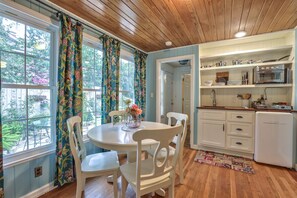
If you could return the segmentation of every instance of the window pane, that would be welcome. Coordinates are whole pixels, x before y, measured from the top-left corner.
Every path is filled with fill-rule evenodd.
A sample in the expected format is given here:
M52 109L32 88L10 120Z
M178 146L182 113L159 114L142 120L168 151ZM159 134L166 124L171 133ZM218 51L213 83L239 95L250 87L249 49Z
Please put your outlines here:
M51 134L50 117L46 118L38 119L33 119L28 121L28 135L29 149L35 148L37 147L46 145L51 143Z
M2 133L3 149L3 153L4 155L8 154L12 154L18 152L23 151L27 149L26 140L26 121L19 121L5 122L5 120L2 124Z
M119 109L125 109L126 107L124 100L129 99L134 103L134 63L130 61L124 60L126 59L120 59L120 92L119 99L120 97L119 104Z
M93 69L94 67L94 63L95 49L86 45L83 45L82 52L82 60L83 68L88 69Z
M95 114L92 112L86 112L88 113L83 113L83 132L86 133L88 133L86 132L95 126Z
M24 89L14 89L2 88L1 93L1 107L2 113L1 111L2 120L4 121L20 119L25 119L26 117L26 90Z
M93 91L84 91L83 94L83 111L86 112L95 112L95 92Z
M44 59L49 59L50 57L50 33L28 26L27 25L26 33L27 45L26 43L27 51L26 50L28 56L28 54Z
M83 68L83 88L93 89L94 87L94 70L92 69L87 69Z
M40 89L42 90L36 89L29 89L28 92L28 114L29 118L36 117L41 117L50 116L50 90Z
M49 75L50 61L48 60L39 59L35 58L27 57L26 62L27 76L27 82L28 84L41 85L49 85Z
M19 54L3 52L0 51L1 71L1 77L2 83L11 84L22 84L25 82L24 61L24 56Z
M24 53L25 39L25 25L22 24L6 18L0 16L0 49L7 51L11 51Z
M96 50L95 55L95 87L96 89L100 88L101 91L102 83L102 51L98 50Z

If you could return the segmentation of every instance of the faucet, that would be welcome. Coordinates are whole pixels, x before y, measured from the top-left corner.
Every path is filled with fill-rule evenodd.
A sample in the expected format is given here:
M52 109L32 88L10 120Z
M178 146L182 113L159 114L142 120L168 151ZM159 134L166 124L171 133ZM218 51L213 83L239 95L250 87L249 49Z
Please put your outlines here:
M216 93L214 89L212 89L210 95L210 96L212 100L212 105L215 106L216 106Z

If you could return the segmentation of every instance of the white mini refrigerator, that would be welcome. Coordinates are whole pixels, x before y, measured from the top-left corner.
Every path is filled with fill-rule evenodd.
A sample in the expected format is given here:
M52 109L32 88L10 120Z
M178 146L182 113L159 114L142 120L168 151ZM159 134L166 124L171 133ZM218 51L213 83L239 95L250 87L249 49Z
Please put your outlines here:
M293 117L291 113L273 112L256 112L255 149L254 160L257 162L275 165L292 168L293 166Z

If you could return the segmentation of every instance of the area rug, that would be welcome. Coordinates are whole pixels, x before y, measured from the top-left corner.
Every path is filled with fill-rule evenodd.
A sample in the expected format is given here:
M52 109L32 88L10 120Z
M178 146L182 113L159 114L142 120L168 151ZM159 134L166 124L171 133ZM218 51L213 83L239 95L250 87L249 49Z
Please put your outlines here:
M227 168L251 174L252 174L256 173L252 166L252 160L240 157L233 156L229 155L211 152L200 150L199 150L196 155L195 159L193 160L196 162L203 163L216 166Z

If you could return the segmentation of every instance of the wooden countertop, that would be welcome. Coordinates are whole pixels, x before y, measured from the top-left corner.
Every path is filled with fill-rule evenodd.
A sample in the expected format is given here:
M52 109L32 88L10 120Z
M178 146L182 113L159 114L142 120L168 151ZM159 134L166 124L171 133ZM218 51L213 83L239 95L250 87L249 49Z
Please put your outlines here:
M229 106L200 106L202 107L197 107L197 109L201 109L216 110L230 110L247 111L260 111L277 112L282 112L297 113L297 110L292 109L292 110L275 109L269 109L271 108L263 109L247 108L239 107L233 106L235 107Z

